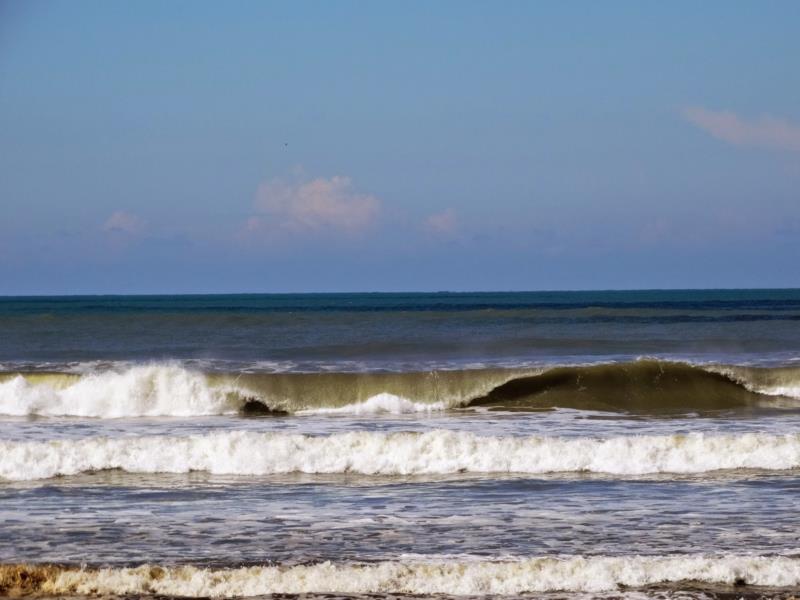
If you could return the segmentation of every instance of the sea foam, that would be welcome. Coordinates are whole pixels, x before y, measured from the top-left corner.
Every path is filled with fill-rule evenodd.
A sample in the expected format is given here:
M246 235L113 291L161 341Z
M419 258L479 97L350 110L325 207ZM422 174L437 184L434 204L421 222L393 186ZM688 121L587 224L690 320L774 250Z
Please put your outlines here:
M318 436L269 432L233 431L184 436L103 437L41 441L0 441L0 477L9 480L31 480L116 468L133 473L186 473L192 471L238 475L357 473L367 475L419 475L469 473L506 473L539 474L558 472L584 472L630 475L665 473L701 473L720 470L745 469L782 470L800 468L800 434L777 435L754 433L731 435L694 433L671 435L621 436L608 438L528 436L483 436L468 432L438 429L422 433L408 432L385 433L360 431Z
M201 416L237 412L237 399L229 387L211 387L203 374L170 364L154 364L130 367L122 371L109 371L78 376L65 374L43 374L17 375L0 382L0 414L15 416L68 416L110 418L152 416Z
M138 365L106 371L83 373L0 373L0 415L109 418L170 416L183 417L234 414L247 411L303 414L337 414L416 413L468 407L520 410L566 409L667 415L672 414L701 414L744 409L800 409L800 370L794 367L760 368L725 366L703 366L647 359L628 363L554 366L540 369L487 369L386 373L356 372L298 373L203 373L172 362Z
M309 565L283 566L261 566L225 569L203 569L192 566L164 567L147 565L133 568L86 569L11 565L0 566L0 580L19 582L20 591L48 594L151 594L187 597L238 597L282 593L342 593L346 594L389 593L470 595L560 591L599 592L685 581L706 584L743 584L787 588L800 585L800 560L789 557L673 555L669 556L571 556L529 558L509 561L458 561L440 560L383 562L368 564L340 564L327 562Z

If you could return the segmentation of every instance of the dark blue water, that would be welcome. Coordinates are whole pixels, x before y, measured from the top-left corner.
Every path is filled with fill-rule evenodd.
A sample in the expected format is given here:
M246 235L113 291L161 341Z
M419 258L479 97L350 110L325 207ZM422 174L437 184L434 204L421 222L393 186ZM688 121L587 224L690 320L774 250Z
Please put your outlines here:
M107 360L203 359L225 361L359 362L375 367L448 361L486 361L543 360L573 357L688 356L715 359L733 356L762 361L790 356L800 351L800 290L687 290L683 291L625 291L497 293L243 295L183 296L92 296L80 297L0 298L0 362L30 361L57 362Z

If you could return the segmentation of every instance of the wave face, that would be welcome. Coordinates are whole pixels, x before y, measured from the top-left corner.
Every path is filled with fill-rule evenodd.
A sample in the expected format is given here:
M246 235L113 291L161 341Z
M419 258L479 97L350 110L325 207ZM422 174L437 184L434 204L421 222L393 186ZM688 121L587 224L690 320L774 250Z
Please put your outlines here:
M600 592L678 582L732 585L752 585L786 588L800 585L800 560L789 557L675 555L671 556L581 556L543 557L509 561L454 561L442 560L383 562L368 564L339 564L327 562L309 565L285 566L261 566L226 569L204 569L192 566L164 567L147 565L129 568L82 569L65 567L12 565L0 566L0 593L77 594L140 594L189 597L246 597L280 593L394 593L472 595L559 591Z
M213 474L247 475L357 473L367 475L418 475L468 473L506 473L539 474L558 472L586 472L625 475L702 473L721 470L742 469L786 470L800 468L800 434L773 435L752 433L733 435L692 434L612 437L607 439L544 437L492 437L447 430L434 430L423 433L350 432L325 436L237 431L180 437L154 436L43 441L0 441L0 477L9 480L32 480L117 468L132 473L185 473L202 470Z
M800 368L764 368L728 366L702 366L652 360L641 360L633 362L531 369L483 369L417 372L206 374L169 363L134 366L123 370L80 375L60 373L0 373L0 414L18 416L72 416L105 418L170 416L184 417L244 413L406 413L469 407L510 410L543 410L559 408L650 414L706 413L747 408L798 407L800 396Z
M634 413L707 412L770 405L766 395L800 399L800 370L791 368L703 367L681 363L645 360L635 362L597 365L556 367L535 375L516 377L495 388L485 396L472 401L470 405L512 409L551 408L567 408L602 411L622 411Z

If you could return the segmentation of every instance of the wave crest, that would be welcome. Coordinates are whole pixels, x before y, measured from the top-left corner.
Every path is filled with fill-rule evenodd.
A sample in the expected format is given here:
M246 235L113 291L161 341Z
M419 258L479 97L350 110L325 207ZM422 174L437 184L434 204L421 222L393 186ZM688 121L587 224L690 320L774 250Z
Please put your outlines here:
M69 416L111 418L155 416L175 416L186 417L235 413L242 404L233 388L225 386L210 386L205 375L173 365L158 364L131 367L121 372L105 372L83 375L44 373L6 375L5 381L0 380L0 413L13 416Z
M9 480L33 480L100 470L119 469L133 473L185 473L202 470L213 474L247 475L357 473L367 475L431 475L465 473L506 473L539 474L558 472L587 472L620 475L638 475L662 473L702 473L721 470L746 469L786 470L800 468L800 434L769 435L752 433L735 435L688 434L589 438L482 436L467 432L438 429L422 433L351 432L324 436L236 431L187 436L154 436L38 441L0 441L0 477Z
M452 408L479 407L498 410L545 410L561 408L657 415L713 412L747 409L800 408L800 368L761 368L718 365L702 366L653 360L641 360L627 363L557 366L535 369L490 369L389 373L313 373L205 374L170 363L134 366L123 370L80 375L59 373L0 373L0 414L112 418L119 417L168 416L184 417L244 413L350 413L357 414L422 412Z

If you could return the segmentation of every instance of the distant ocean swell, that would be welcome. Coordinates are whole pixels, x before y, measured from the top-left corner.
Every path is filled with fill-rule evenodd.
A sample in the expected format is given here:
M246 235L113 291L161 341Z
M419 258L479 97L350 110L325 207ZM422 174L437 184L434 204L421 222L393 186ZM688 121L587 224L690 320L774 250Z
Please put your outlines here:
M0 441L0 478L8 480L34 480L117 468L132 473L184 473L202 471L217 474L245 475L354 473L368 475L410 475L476 473L511 473L530 474L587 472L620 475L638 475L664 473L697 473L741 469L787 470L800 468L800 434L685 434L611 437L607 438L530 436L483 436L472 433L439 429L426 432L351 432L318 436L238 431L185 436L98 437L73 440L22 441Z
M208 374L182 367L177 363L155 363L82 375L68 373L14 372L0 373L0 414L16 416L69 416L107 418L153 416L196 416L247 413L351 413L355 414L420 412L469 407L515 410L542 410L558 408L651 414L685 413L753 408L800 408L800 367L763 368L727 365L701 365L653 360L638 361L592 365L568 365L534 369L476 369L417 372Z
M205 569L192 566L164 567L153 565L125 568L86 568L22 565L0 565L0 593L49 595L66 594L146 594L187 597L246 597L277 593L391 593L468 595L558 591L571 592L600 592L678 582L737 586L748 585L787 588L800 585L800 559L781 556L736 556L672 555L668 556L563 556L501 561L462 560L457 561L433 559L359 564L322 563L290 566L259 566L223 569Z

